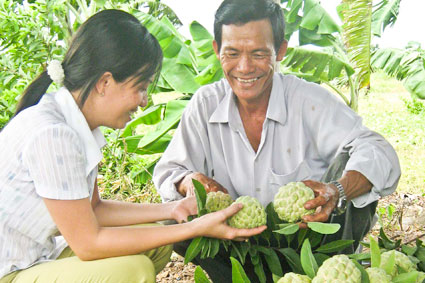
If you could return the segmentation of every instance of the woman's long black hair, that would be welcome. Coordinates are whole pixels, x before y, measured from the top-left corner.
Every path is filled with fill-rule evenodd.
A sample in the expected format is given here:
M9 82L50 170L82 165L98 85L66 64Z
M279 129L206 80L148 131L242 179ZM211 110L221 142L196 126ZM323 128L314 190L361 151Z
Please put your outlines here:
M135 84L149 79L154 75L158 75L162 65L162 51L158 42L134 16L123 11L117 10L104 10L90 17L79 29L74 37L62 63L65 76L63 84L70 92L80 90L80 107L83 106L88 96L102 75L109 71L117 82L122 82L131 77L135 78ZM46 70L26 88L18 104L15 116L23 110L38 103L43 95L47 90L52 81Z

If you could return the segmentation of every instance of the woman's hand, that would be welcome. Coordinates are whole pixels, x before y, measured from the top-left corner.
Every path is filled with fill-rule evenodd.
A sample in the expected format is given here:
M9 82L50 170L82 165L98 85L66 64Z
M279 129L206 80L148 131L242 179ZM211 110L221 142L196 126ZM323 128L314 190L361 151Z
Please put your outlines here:
M265 230L267 227L266 225L255 228L249 229L240 229L232 227L228 225L226 220L230 217L238 212L243 206L243 205L239 203L237 204L233 204L225 209L212 213L207 214L199 218L192 221L196 226L195 229L198 235L201 236L212 237L221 239L234 240L243 240L249 237L259 234Z
M197 214L197 204L196 197L194 196L189 196L174 202L174 206L171 213L173 219L175 219L178 223L187 222L187 220L188 216Z

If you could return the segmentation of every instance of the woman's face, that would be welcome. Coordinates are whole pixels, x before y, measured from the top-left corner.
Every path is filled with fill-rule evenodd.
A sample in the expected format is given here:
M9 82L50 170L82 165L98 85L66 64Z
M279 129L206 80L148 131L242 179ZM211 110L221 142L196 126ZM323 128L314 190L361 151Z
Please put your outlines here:
M112 128L124 128L127 123L131 120L133 113L137 111L139 106L142 107L146 106L148 100L147 93L147 89L152 80L147 80L135 85L135 79L131 78L123 82L116 82L110 74L101 84L97 93L92 93L83 108L83 112L92 130L93 129L99 126L106 126ZM90 109L85 109L87 105Z

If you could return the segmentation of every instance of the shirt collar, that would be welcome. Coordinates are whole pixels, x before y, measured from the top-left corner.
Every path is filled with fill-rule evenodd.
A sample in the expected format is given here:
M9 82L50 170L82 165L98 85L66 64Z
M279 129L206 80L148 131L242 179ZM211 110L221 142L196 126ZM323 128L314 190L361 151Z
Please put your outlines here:
M226 79L225 79L225 94L223 98L211 116L209 120L210 123L228 123L231 128L235 131L243 127L242 122L240 118L238 109L236 103L236 98L231 88Z
M83 114L74 99L71 93L64 87L55 92L54 98L64 116L66 122L79 136L84 146L86 158L86 175L88 176L92 170L96 167L103 157L102 153L100 149L107 143L102 133L99 128L95 128L92 132Z
M272 89L269 102L266 118L273 120L282 124L285 124L287 117L287 108L286 93L285 88L287 87L283 84L282 75L276 72L273 77L273 82Z
M234 95L232 90L226 79L225 90L225 95L211 116L209 120L210 123L228 123L233 129L241 125L240 118ZM285 97L284 86L281 78L279 73L275 73L273 77L273 82L266 118L267 118L283 124L286 122L287 117L287 113Z

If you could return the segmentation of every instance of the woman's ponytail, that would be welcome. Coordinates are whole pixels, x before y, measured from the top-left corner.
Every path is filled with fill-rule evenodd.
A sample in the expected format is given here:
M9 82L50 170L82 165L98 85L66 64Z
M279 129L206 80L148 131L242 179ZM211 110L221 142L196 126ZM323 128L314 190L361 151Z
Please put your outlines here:
M47 71L43 71L25 90L20 100L19 100L17 108L14 115L15 116L20 112L25 109L29 107L37 104L52 82L52 80L47 73Z

